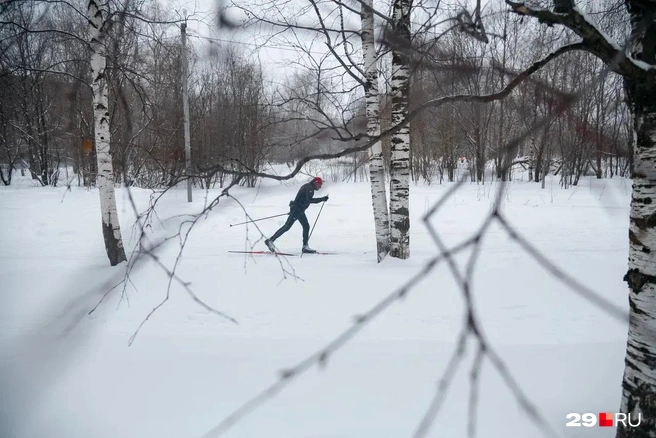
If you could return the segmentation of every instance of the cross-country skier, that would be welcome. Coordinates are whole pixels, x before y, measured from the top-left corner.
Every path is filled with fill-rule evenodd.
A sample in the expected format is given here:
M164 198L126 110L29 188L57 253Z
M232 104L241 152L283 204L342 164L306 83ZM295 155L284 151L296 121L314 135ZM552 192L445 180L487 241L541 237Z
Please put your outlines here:
M311 203L318 203L328 201L328 196L317 198L313 197L315 190L319 190L322 186L323 182L320 177L316 177L309 182L303 185L299 190L295 199L290 202L290 212L286 222L270 239L266 239L265 243L271 252L276 252L273 242L292 227L293 224L297 219L303 227L303 240L302 253L316 253L314 249L309 248L308 244L310 228L305 212Z

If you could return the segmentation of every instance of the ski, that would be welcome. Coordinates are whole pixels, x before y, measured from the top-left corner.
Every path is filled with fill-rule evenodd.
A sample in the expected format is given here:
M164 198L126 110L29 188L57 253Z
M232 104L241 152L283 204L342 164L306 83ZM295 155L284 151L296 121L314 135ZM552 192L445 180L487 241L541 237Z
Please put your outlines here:
M232 253L250 254L255 255L272 255L291 256L298 256L298 254L285 253L281 252L261 251L244 251L230 250L227 252Z
M322 255L339 255L342 253L330 252L326 252L306 253L299 254L279 252L261 251L245 251L229 250L228 253L235 253L257 255L270 255L293 256L299 256Z

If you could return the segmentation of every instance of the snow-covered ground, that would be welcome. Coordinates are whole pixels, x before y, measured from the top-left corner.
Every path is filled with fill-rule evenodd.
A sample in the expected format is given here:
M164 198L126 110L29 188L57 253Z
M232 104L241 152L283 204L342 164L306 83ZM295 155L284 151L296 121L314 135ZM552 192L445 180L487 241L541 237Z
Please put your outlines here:
M260 237L254 226L228 226L246 219L238 203L226 198L195 226L187 242L177 273L204 302L238 321L233 323L198 306L178 282L172 283L170 299L147 321L130 347L127 343L146 315L165 298L169 277L151 258L136 265L127 288L112 291L93 314L88 314L110 288L123 279L124 267L109 267L103 246L97 190L21 187L0 188L0 436L8 438L201 437L235 409L278 379L280 370L293 366L331 341L355 320L423 267L437 250L420 218L449 188L449 184L411 187L411 259L376 262L369 186L365 183L327 183L317 195L330 194L310 242L315 249L343 253L339 255L292 257L283 262L270 255L251 257L226 252L244 249ZM411 437L435 392L463 323L463 300L449 269L441 265L329 359L325 369L312 368L224 434L242 438ZM564 437L612 437L612 428L565 428L567 412L615 412L619 407L626 327L566 288L527 255L496 225L486 236L473 281L474 295L485 333L531 401L535 403L554 430ZM511 223L553 261L619 307L627 309L627 290L622 280L627 264L630 181L584 179L579 186L564 190L551 180L545 189L519 180L508 185L504 210ZM478 437L542 437L488 360L483 365L476 425ZM468 238L494 202L495 185L465 184L443 207L432 221L450 245ZM429 437L467 437L470 370L476 345L472 343ZM220 191L195 190L191 205L182 189L169 192L159 203L147 236L154 241L188 228L184 223ZM238 188L233 193L254 218L284 213L300 184L267 181L254 189ZM126 189L117 190L123 235L130 248L135 244L134 215ZM276 243L282 251L300 253L301 227L297 224ZM156 251L159 261L172 268L181 245L175 238ZM132 189L139 211L147 207L152 191ZM270 236L284 221L283 217L257 223ZM318 204L307 211L311 225L320 209ZM281 266L297 276L284 275Z

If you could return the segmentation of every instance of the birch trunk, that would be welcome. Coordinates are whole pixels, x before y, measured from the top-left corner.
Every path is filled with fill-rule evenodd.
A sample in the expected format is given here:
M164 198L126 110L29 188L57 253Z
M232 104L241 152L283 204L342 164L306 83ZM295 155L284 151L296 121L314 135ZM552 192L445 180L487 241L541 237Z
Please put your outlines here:
M374 23L373 0L364 0L361 5L362 37L363 56L365 75L365 84L364 88L365 94L367 125L367 133L369 137L376 137L380 135L380 110L378 90L378 74L376 60L374 38ZM381 141L377 141L369 151L369 168L377 251L377 261L381 262L388 253L390 246L390 238L389 219L385 181L385 175Z
M105 39L107 23L107 15L106 4L102 4L97 0L89 0L88 7L90 46L92 51L91 58L91 65L95 145L98 171L97 175L97 186L99 190L103 235L107 254L111 265L114 266L126 260L126 257L122 241L117 211L114 187L114 175L110 147L110 128L108 100L108 87L106 75L106 56Z
M409 212L410 128L408 124L391 137L390 188L390 220L391 224L390 255L397 258L408 259L410 254L409 239ZM406 121L408 110L408 98L410 89L408 52L410 45L410 18L411 0L395 0L393 12L394 36L396 40L392 54L392 79L391 83L392 105L392 112L391 125L396 126Z
M637 428L628 428L618 425L617 437L656 437L656 335L656 228L656 94L653 90L647 91L642 83L634 83L630 99L633 107L633 115L637 138L635 145L634 172L629 231L629 256L628 271L625 278L629 286L630 321L628 335L621 407L621 412L630 413L632 417L642 414L642 425ZM642 88L643 95L634 93Z
M625 77L625 90L633 118L635 131L633 181L629 231L629 255L628 272L624 278L629 287L630 316L622 391L621 412L630 414L633 425L637 422L637 415L641 414L641 424L637 427L626 427L618 423L617 438L642 437L656 437L656 151L656 77L652 66L652 71ZM635 47L634 57L654 66L656 62L654 55L656 47L656 25L651 18L651 24ZM642 10L634 5L630 10L634 28L643 19Z

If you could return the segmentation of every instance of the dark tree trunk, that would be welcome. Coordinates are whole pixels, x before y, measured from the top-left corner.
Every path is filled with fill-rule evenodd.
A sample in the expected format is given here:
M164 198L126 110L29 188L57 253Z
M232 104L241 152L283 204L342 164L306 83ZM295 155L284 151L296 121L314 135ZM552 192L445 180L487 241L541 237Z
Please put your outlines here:
M565 13L569 12L572 8L573 7L572 0L554 0L554 12L559 13Z

